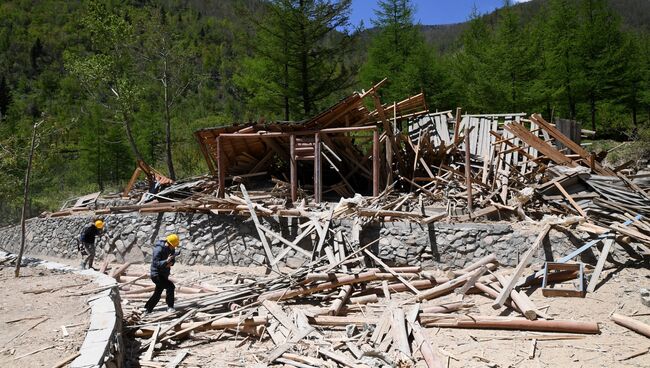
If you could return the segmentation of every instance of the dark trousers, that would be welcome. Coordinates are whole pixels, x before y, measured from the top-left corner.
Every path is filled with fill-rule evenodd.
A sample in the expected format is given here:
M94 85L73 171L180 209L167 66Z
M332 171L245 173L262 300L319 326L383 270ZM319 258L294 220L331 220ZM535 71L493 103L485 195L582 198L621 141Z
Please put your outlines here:
M175 286L168 278L168 276L161 276L159 275L151 277L151 279L155 285L155 289L153 294L150 298L145 305L146 310L150 312L152 311L159 301L163 290L167 291L166 292L166 302L168 307L173 308L174 306L174 296Z

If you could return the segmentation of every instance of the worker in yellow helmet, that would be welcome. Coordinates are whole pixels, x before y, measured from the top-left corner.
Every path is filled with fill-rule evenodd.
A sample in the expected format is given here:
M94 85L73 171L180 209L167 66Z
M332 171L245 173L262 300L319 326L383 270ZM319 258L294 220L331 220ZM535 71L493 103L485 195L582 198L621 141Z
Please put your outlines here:
M96 236L102 233L104 228L104 222L101 220L95 220L93 223L84 228L80 236L80 245L79 250L82 256L82 261L80 265L80 269L84 269L88 268L93 269L93 263L95 255L95 242Z
M150 271L150 276L155 285L155 289L153 294L149 300L145 303L146 314L151 313L159 301L163 290L166 290L166 296L167 312L175 312L174 305L174 295L175 285L169 279L171 267L175 264L175 259L178 254L175 250L179 247L180 241L177 234L170 234L164 239L158 241L154 246Z

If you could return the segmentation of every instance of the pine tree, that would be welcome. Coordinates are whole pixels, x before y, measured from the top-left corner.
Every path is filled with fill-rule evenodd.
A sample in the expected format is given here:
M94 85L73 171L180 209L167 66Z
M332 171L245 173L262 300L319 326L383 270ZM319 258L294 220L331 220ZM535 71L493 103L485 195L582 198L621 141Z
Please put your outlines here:
M578 36L578 48L581 58L580 63L584 71L585 91L585 96L587 100L592 130L596 130L596 117L598 103L611 97L614 89L612 88L620 77L622 72L619 58L624 56L620 54L622 42L622 35L620 29L620 20L611 10L605 0L583 0L578 11L581 19Z
M389 78L389 84L381 89L380 93L384 99L391 101L401 100L407 96L424 90L431 101L440 104L441 85L442 79L439 63L432 49L427 46L418 28L414 23L413 16L415 9L410 0L380 0L372 23L380 31L373 38L369 47L367 60L361 68L360 73L360 80L364 86L371 85L387 77Z
M10 102L10 92L6 82L4 74L0 79L0 122L2 121L3 117L7 114L7 110L9 106Z
M350 34L349 14L351 7L351 0L275 0L268 3L266 16L262 19L251 19L258 34L253 45L254 55L244 62L244 67L237 77L238 85L248 91L255 101L268 111L277 116L281 106L285 120L302 118L310 116L332 96L352 86L355 68L345 63L346 56L351 50L355 37Z
M559 103L556 115L568 116L571 120L577 118L577 106L584 83L584 76L578 47L578 29L580 22L578 18L577 10L572 1L568 0L551 0L549 14L546 24L544 50L546 65L544 77L550 89L553 100Z

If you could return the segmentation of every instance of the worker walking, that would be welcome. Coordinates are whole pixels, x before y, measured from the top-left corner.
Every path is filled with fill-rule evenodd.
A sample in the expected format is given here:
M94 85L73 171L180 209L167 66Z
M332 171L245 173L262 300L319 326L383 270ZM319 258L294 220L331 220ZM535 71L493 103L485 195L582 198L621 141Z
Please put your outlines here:
M175 285L169 279L170 271L175 262L176 255L175 250L179 246L180 242L179 238L177 234L170 234L164 239L157 242L154 247L150 271L151 280L155 283L155 288L154 293L145 305L146 313L151 313L159 301L163 290L166 290L166 302L168 307L167 312L175 312L174 305L174 295Z
M90 268L91 270L93 267L93 263L95 255L95 244L96 236L102 233L102 229L104 228L104 222L101 220L96 220L95 222L84 228L80 236L82 260L80 267L82 269Z

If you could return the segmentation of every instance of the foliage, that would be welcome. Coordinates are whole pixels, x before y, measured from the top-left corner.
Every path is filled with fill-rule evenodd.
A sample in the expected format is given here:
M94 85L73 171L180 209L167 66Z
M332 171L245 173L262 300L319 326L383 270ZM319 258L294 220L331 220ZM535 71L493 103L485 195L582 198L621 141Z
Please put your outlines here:
M371 28L363 33L349 25L350 0L243 0L208 2L166 1L157 2L101 0L63 1L6 0L0 3L0 172L0 226L14 221L20 216L20 201L31 129L34 121L45 119L34 163L30 215L57 209L62 200L94 191L119 191L135 169L134 160L139 156L154 167L181 178L206 173L207 169L192 133L201 128L257 120L261 118L298 120L313 115L353 90L365 89L387 76L390 80L380 91L384 102L398 101L423 90L431 110L463 109L473 113L512 112L539 112L548 117L567 117L582 121L584 127L594 123L599 136L618 139L639 138L648 140L650 125L650 48L648 0L541 0L506 6L486 16L475 12L468 23L455 26L425 26L414 24L411 0L380 0Z

